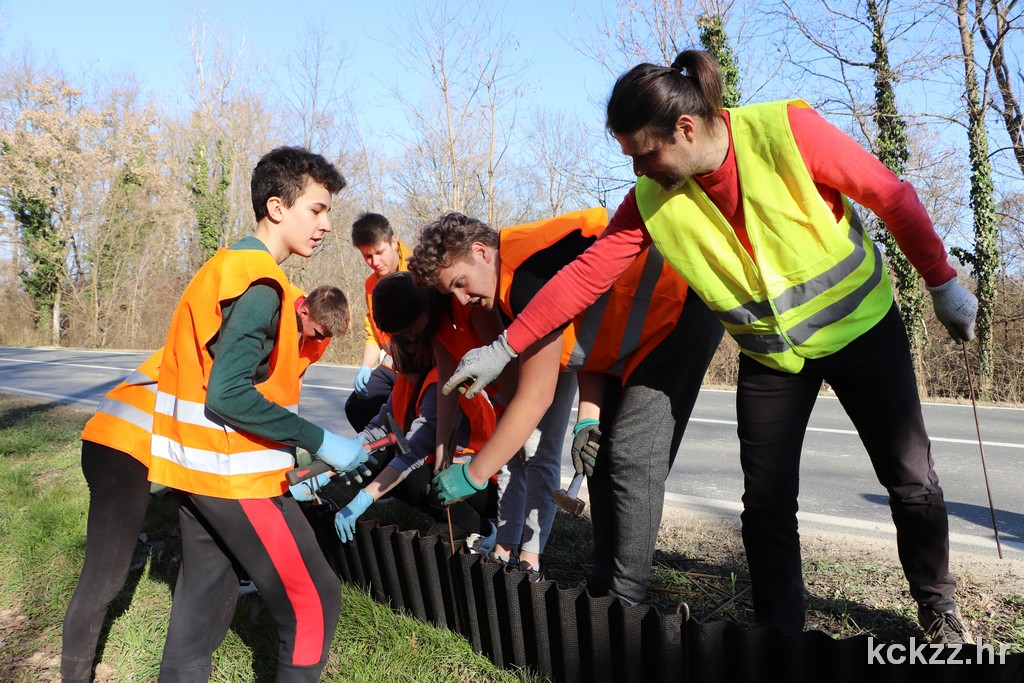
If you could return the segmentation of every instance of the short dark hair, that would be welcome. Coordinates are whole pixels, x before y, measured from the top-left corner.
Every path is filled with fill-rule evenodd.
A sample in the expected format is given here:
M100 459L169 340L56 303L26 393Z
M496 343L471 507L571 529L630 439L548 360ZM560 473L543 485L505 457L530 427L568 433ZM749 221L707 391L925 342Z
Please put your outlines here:
M323 327L327 336L340 337L347 333L349 327L351 316L348 299L340 288L330 285L320 285L313 289L306 297L302 304L308 308L310 318L316 323Z
M279 197L286 207L291 207L311 181L322 185L333 195L345 187L347 182L337 168L322 156L300 147L282 146L274 149L264 155L257 163L252 172L250 188L254 213L257 223L266 217L266 204L271 197Z
M499 243L498 233L485 222L454 212L449 212L422 228L412 255L407 262L408 269L413 275L417 286L426 288L436 286L439 272L453 263L469 256L473 243L477 242L497 248Z
M645 63L635 66L617 79L607 104L606 128L612 134L631 134L645 128L656 139L673 139L677 120L684 114L699 118L716 126L723 106L722 94L723 84L718 64L708 52L699 50L686 50L678 54L672 65L668 67Z
M394 232L387 218L381 214L368 212L364 212L358 216L352 225L352 232L351 237L354 247L372 246L389 240L395 236Z

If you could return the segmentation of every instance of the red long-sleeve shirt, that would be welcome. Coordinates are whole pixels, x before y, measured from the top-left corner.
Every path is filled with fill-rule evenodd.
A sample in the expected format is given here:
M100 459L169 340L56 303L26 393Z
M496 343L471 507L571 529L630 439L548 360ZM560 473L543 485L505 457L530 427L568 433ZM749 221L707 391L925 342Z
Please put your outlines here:
M947 262L947 253L912 185L903 181L852 139L809 108L789 106L788 115L795 141L804 162L821 195L838 219L842 216L841 194L870 209L883 221L908 259L929 286L941 285L956 276L956 272ZM606 230L592 246L548 283L508 329L507 338L512 349L521 351L577 315L598 299L652 241L640 213L632 187L612 217ZM746 233L734 150L732 144L720 169L693 178L729 222L749 252L751 248ZM728 112L723 112L731 140L731 130Z

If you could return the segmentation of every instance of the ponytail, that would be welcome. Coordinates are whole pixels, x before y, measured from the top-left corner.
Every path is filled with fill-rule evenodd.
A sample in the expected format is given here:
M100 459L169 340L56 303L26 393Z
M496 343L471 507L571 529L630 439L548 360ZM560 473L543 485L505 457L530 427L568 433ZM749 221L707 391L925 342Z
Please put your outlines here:
M611 134L629 134L644 129L657 138L672 138L678 118L684 114L699 118L712 125L716 125L723 105L722 99L723 83L718 64L709 53L699 50L687 50L679 53L669 68L648 63L639 64L618 78L608 100L606 126Z

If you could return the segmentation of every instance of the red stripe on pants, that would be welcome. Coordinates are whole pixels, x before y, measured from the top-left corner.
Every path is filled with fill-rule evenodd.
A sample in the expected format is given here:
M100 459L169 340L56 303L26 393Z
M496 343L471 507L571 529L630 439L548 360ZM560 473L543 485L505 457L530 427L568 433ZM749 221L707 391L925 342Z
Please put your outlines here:
M297 666L308 666L320 663L324 647L324 615L320 597L293 535L280 511L271 499L245 499L239 501L244 511L267 552L283 584L295 615L296 623L295 645L291 664Z

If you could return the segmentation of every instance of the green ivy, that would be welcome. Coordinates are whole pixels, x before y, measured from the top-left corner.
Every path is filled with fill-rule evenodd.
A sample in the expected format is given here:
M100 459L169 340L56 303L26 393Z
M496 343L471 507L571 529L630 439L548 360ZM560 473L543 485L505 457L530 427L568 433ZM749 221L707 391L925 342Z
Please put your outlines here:
M722 15L700 15L697 19L700 40L702 47L716 59L719 65L722 76L723 88L723 102L725 107L734 107L740 104L739 70L725 30Z

